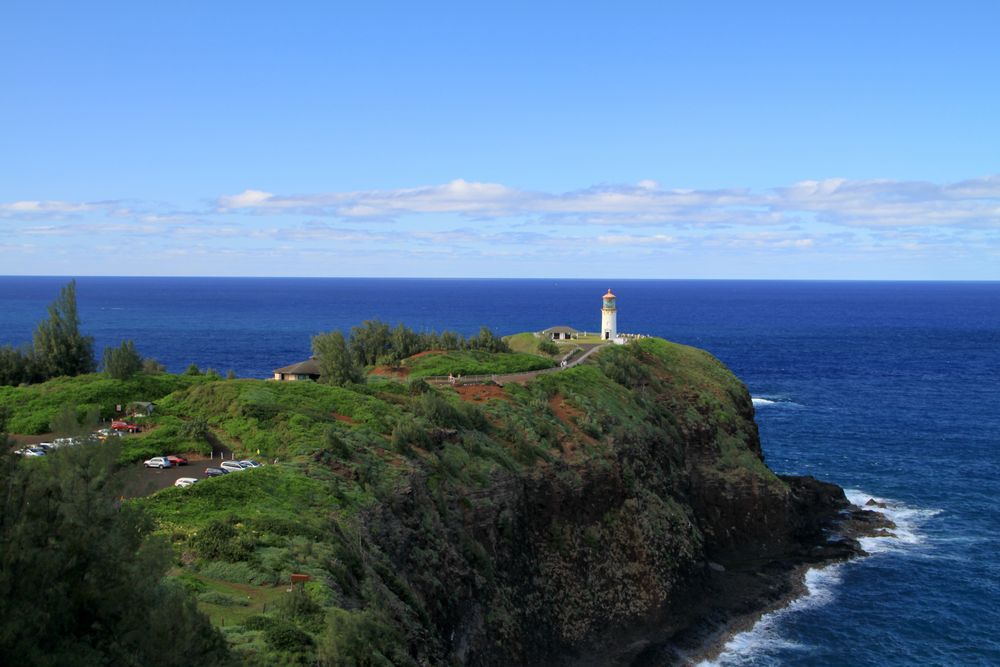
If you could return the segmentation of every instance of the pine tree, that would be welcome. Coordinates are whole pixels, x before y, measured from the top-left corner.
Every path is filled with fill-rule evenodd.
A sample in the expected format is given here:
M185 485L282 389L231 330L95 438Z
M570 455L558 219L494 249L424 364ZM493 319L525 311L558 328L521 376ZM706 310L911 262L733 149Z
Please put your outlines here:
M63 376L73 376L93 372L96 367L93 349L93 338L80 334L76 297L76 284L74 279L62 289L59 296L48 308L49 318L40 322L37 326L33 336L33 356L42 376L48 378Z
M36 460L18 462L6 447L0 453L0 594L0 665L104 665L147 666L228 664L231 658L224 640L181 587L163 581L171 560L170 547L163 539L150 537L152 524L139 508L121 501L120 475L114 474L118 445L66 448Z
M110 347L105 348L103 356L103 363L104 371L113 378L123 380L130 378L143 369L143 359L137 351L132 340L125 340L118 348Z
M341 385L362 382L363 376L354 359L342 333L337 331L316 335L312 339L313 354L317 358L320 370L320 381L328 384Z

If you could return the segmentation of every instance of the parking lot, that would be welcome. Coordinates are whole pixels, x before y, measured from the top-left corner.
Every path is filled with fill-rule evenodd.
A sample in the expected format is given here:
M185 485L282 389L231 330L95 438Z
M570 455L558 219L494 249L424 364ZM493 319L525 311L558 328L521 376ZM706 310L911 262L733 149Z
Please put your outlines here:
M125 496L130 498L148 495L156 491L173 485L178 478L185 477L197 478L201 481L207 479L204 475L205 467L216 466L222 461L217 457L214 461L209 459L192 461L188 464L164 469L146 468L139 462L126 469Z
M181 454L189 460L188 464L164 469L152 468L145 468L141 461L125 466L119 470L124 486L123 495L128 498L142 497L164 488L172 486L177 479L183 477L192 477L202 481L210 478L205 477L204 470L208 467L218 466L223 460L220 456L230 457L228 451L222 454L216 453L214 459L207 459L195 454ZM42 442L51 442L54 438L53 433L33 436L16 435L12 436L17 448L33 445Z

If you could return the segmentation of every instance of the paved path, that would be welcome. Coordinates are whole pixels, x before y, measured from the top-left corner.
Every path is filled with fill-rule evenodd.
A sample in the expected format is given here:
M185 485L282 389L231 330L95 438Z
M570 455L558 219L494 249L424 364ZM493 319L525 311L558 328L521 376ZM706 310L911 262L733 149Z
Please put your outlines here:
M494 383L501 386L512 383L522 384L540 375L558 372L575 366L581 363L598 350L604 347L610 343L580 344L564 356L561 361L565 361L580 349L584 350L583 354L568 362L563 366L558 366L541 370L516 373L485 375L465 376L456 382L452 382L449 378L441 376L424 379L431 384L444 385L451 384L472 385Z

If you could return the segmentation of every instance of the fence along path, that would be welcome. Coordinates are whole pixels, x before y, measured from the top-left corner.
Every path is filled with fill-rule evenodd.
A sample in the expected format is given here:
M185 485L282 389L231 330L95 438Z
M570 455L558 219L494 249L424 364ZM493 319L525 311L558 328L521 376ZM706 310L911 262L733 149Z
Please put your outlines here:
M571 361L567 361L577 350L584 349L583 345L576 347L561 359L559 366L540 370L515 373L459 376L428 376L423 379L430 384L472 385L494 383L501 386L508 383L523 383L540 375L558 372L573 367L582 362L598 350L605 347L607 343L591 345L579 356Z

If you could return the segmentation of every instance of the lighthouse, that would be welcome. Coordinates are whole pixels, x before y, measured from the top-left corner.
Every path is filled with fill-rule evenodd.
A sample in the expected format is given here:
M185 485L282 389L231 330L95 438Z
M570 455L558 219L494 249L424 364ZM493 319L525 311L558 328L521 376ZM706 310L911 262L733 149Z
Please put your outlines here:
M604 340L614 340L617 336L617 320L616 297L609 288L607 292L603 297L601 313L601 338Z

